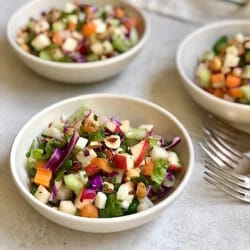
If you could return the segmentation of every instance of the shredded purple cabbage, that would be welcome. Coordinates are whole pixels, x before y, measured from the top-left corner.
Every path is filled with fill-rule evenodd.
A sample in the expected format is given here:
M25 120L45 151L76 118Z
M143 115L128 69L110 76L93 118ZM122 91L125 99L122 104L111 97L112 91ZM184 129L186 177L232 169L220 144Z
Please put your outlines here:
M169 181L172 181L173 179L173 175L172 171L168 170L167 175L166 176Z
M47 169L53 169L54 165L56 165L57 161L58 162L62 155L62 151L58 148L56 148L56 149L50 158L48 162L45 167Z
M74 132L70 140L70 141L67 146L61 154L58 160L54 162L54 164L49 167L50 170L55 173L56 172L60 169L63 164L73 149L75 145L79 138L79 136L78 132L74 131ZM52 157L54 155L53 153Z
M166 150L170 149L176 146L181 142L181 138L179 137L174 137L172 141L171 140L170 144L164 147Z
M93 177L90 181L91 185L94 190L100 190L102 188L103 184L103 182L101 176L98 175L98 176Z
M88 118L90 116L91 112L91 110L87 110L89 111L85 111L84 114L84 118Z
M58 189L57 191L56 180L55 182L52 189L50 200L51 201L53 202L55 199L57 195L57 193Z

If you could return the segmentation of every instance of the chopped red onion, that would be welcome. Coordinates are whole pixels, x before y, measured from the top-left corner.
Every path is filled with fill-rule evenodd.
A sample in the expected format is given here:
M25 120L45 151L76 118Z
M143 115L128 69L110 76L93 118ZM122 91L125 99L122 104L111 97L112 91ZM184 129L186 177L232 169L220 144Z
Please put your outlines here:
M176 146L181 142L181 138L179 137L174 137L170 144L164 147L166 150L167 150Z
M111 121L118 127L122 126L121 125L120 120L119 122L116 118L112 117L111 116Z
M147 197L150 193L152 189L152 185L149 185L146 191L146 195Z
M63 113L61 116L61 120L65 125L67 122L67 118Z
M91 110L87 110L89 111L85 111L84 114L84 118L88 118L90 116L91 112Z

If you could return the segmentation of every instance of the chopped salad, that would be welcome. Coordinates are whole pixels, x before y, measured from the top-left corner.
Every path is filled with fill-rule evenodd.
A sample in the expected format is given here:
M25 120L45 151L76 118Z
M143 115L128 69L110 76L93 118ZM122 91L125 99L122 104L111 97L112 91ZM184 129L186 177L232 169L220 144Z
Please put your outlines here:
M232 37L223 36L215 43L212 50L205 52L203 56L199 59L195 77L197 82L203 89L217 97L233 102L245 104L250 104L250 36L245 36L240 33Z
M103 60L116 56L129 50L138 42L139 36L136 28L137 24L136 18L128 14L123 6L114 6L108 5L98 6L83 4L79 4L76 2L68 2L63 9L52 8L50 11L42 12L38 19L31 18L25 27L19 30L17 36L16 40L21 49L31 54L46 60L52 61L69 63L74 62L79 63Z
M178 136L169 141L153 133L153 124L142 124L137 128L133 128L128 120L118 120L113 117L109 119L103 115L98 115L84 105L68 118L63 115L49 124L39 137L34 141L26 155L27 159L27 168L30 179L30 192L41 202L55 209L68 214L84 217L95 218L105 218L123 216L143 211L153 206L155 202L166 196L171 188L175 185L175 174L183 169L178 155L173 149L182 141Z

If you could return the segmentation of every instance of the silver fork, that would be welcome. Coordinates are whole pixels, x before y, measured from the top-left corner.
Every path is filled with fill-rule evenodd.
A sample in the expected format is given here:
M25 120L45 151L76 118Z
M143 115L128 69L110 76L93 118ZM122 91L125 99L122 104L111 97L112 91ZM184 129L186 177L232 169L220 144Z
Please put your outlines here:
M234 171L230 170L226 170L215 164L212 164L207 161L205 161L205 168L209 171L204 171L205 174L204 179L211 184L212 184L221 190L234 197L240 200L245 202L250 203L250 178L234 172Z
M212 115L209 115L203 122L202 130L209 136L213 135L225 142L228 146L231 146L237 154L243 154L246 156L250 157L250 134L239 130L231 126L220 120Z
M241 153L236 150L232 149L234 148L221 139L222 138L217 137L213 134L211 134L211 135L203 140L203 142L199 142L200 146L213 161L218 165L226 169L232 169L239 173L246 175L250 175L250 158Z

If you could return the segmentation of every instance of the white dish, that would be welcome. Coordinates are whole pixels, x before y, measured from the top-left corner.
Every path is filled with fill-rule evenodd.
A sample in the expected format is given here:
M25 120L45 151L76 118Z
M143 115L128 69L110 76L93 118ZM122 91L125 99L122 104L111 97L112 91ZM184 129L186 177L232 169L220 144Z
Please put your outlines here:
M10 165L13 178L16 185L21 194L26 200L33 207L46 218L66 227L82 231L100 233L104 233L121 231L136 227L145 223L151 220L157 216L175 200L183 190L190 178L193 166L194 158L194 152L191 140L186 130L183 126L174 116L164 109L150 102L139 99L124 96L103 94L92 94L68 99L55 104L43 110L28 121L20 131L16 137L12 146L10 157ZM110 117L114 116L120 119L129 119L134 126L144 123L151 123L155 125L155 133L170 138L177 135L181 137L182 141L176 148L179 154L183 164L183 169L177 177L177 187L165 198L153 207L145 211L135 214L121 217L104 219L95 219L79 217L62 213L53 209L37 200L29 191L29 180L26 168L26 159L25 154L28 150L33 139L37 137L50 122L62 114L70 115L83 104L87 104L99 114L104 114Z
M114 5L121 5L125 7L126 11L136 17L138 21L139 42L127 52L107 60L89 63L61 63L44 60L23 51L16 42L16 35L18 30L26 25L30 17L38 17L42 11L50 9L53 7L63 8L64 4L71 0L34 0L22 7L16 12L13 15L8 23L7 32L8 39L10 44L18 56L26 65L37 73L47 78L63 82L77 84L88 83L100 81L111 77L121 72L127 65L138 53L146 42L149 32L149 28L145 18L141 11L129 4L119 0L91 0L78 1L80 2L89 3L95 5L99 5L107 3Z
M235 126L241 129L249 131L250 119L250 105L234 103L218 98L208 93L198 86L194 81L195 72L198 58L207 50L211 49L216 40L223 35L231 36L241 32L241 33L250 34L250 20L232 20L228 21L217 22L203 27L188 35L180 45L177 52L176 61L178 70L184 84L184 86L188 92L198 104L208 111L230 122Z

